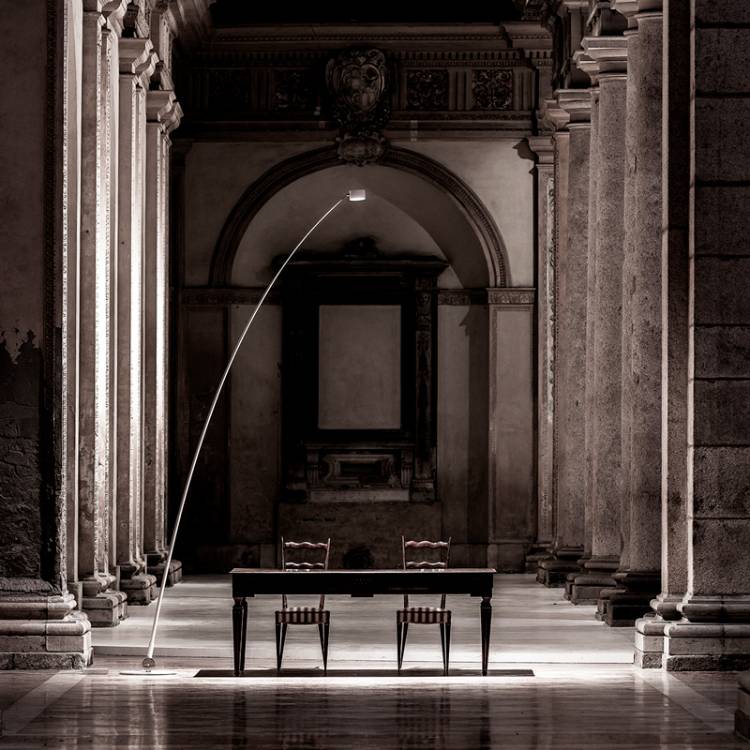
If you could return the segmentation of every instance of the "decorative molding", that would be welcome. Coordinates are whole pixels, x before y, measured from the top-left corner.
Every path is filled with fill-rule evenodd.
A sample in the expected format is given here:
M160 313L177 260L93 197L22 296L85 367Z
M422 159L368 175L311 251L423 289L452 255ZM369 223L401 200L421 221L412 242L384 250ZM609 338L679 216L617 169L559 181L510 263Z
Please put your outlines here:
M236 305L256 305L259 301L265 288L259 287L229 287L225 288L209 287L186 287L179 290L178 303L182 305L193 306L218 307ZM277 305L281 303L281 293L273 289L264 303L268 305Z
M312 112L318 104L319 100L313 78L309 69L303 68L299 69L289 69L277 70L273 72L273 109L277 111L300 112Z
M486 305L487 301L487 289L459 289L453 290L439 289L437 292L437 304L440 306L457 306Z
M264 287L230 287L222 288L210 287L185 287L180 290L178 303L187 306L199 307L204 306L209 307L239 305L256 305L264 291ZM488 301L488 294L486 289L436 289L429 292L436 296L438 306L459 306L486 305ZM281 304L281 295L272 290L265 303L267 305L276 305Z
M210 285L217 287L226 287L231 285L231 271L239 244L248 226L258 211L279 190L306 175L340 164L339 155L334 147L324 147L295 156L272 166L249 186L230 212L219 235L211 262ZM506 252L501 236L493 219L474 191L462 180L438 162L424 155L402 148L390 147L378 163L414 174L436 185L452 196L461 206L489 252L491 260L490 278L494 278L496 287L505 287L508 283Z
M447 110L449 105L449 74L447 68L414 69L406 71L406 109L422 111Z
M502 69L485 68L472 70L472 84L473 108L477 110L508 110L512 108L513 98L513 80L511 71Z
M504 289L487 289L487 300L488 304L496 306L529 306L534 305L536 298L536 290L532 288L508 288Z
M548 135L543 135L539 136L530 136L527 140L530 150L537 156L537 167L541 169L544 167L552 169L554 162L554 142L552 137Z

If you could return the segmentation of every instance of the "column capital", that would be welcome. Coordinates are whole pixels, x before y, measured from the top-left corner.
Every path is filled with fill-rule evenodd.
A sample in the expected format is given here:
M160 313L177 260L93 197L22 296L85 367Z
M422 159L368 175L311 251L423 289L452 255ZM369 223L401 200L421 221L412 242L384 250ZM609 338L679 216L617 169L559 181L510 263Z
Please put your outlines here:
M102 3L102 13L107 21L109 28L119 36L121 36L123 28L123 21L128 5L127 0L109 0Z
M588 36L584 38L582 46L586 54L597 66L595 74L599 80L605 78L624 77L627 73L627 38L623 36Z
M577 125L586 126L590 125L591 109L591 89L587 88L583 89L562 89L557 92L557 98L559 105L569 116L568 128Z
M121 38L119 44L120 74L128 74L139 77L143 86L147 88L147 83L153 72L158 59L153 49L150 39L130 38Z
M611 5L612 9L618 12L627 20L629 29L634 28L637 24L635 16L638 11L639 0L611 0Z
M171 108L164 116L165 132L169 134L178 127L184 114L180 104L175 100Z
M569 122L569 115L559 104L556 97L555 98L545 99L542 107L543 116L543 120L551 125L555 131L564 130Z
M171 110L175 101L175 96L174 91L154 90L148 90L146 96L146 103L147 121L160 123L164 122L165 115Z
M554 162L554 145L552 137L548 135L542 136L531 136L527 138L527 142L531 151L537 156L537 166L542 167L547 166L551 168Z
M147 122L156 123L161 125L165 133L169 133L178 127L183 114L182 108L176 99L174 91L148 90L146 96L146 100Z

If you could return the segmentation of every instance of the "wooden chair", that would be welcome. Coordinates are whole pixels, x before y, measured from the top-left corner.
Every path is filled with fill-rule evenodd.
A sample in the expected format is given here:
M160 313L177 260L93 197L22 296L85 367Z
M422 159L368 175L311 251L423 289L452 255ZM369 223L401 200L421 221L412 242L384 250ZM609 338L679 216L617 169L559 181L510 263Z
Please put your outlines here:
M448 675L451 625L451 611L446 608L446 595L442 594L439 607L409 607L409 596L404 594L404 608L397 611L396 621L397 629L397 644L398 670L401 671L409 624L438 624L440 629L444 670L444 674ZM403 569L447 569L449 561L451 538L446 541L422 541L406 540L401 536ZM428 550L433 556L437 555L438 560L429 560L423 559Z
M324 671L327 671L327 659L330 617L330 611L325 610L325 595L320 596L318 607L288 607L287 594L282 594L282 609L275 612L277 665L277 672L281 669L285 641L288 625L318 625L323 659ZM317 543L311 542L296 542L286 541L281 537L281 565L283 570L296 570L303 571L328 569L331 541Z

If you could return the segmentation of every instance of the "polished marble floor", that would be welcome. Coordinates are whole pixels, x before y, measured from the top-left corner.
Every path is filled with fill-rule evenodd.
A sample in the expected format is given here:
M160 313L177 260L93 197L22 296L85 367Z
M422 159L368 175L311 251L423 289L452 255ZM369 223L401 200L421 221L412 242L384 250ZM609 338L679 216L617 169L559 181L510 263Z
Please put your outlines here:
M406 654L406 670L401 678L395 674L395 599L352 600L334 597L329 602L332 613L331 653L327 678L320 672L316 629L300 627L290 633L282 676L275 676L272 614L275 599L252 602L249 677L225 677L231 665L229 589L221 579L191 579L168 592L160 635L159 666L174 668L176 675L160 677L125 677L119 670L139 666L154 608L131 609L132 617L117 629L95 631L95 665L84 673L0 673L1 748L332 748L458 748L542 749L653 748L717 749L750 748L732 736L736 677L726 673L669 674L632 667L631 629L609 629L593 620L593 607L574 607L561 599L560 591L541 588L528 576L497 577L489 677L479 677L478 605L467 597L448 598L455 617L450 677L439 675L440 649L437 627L413 628Z

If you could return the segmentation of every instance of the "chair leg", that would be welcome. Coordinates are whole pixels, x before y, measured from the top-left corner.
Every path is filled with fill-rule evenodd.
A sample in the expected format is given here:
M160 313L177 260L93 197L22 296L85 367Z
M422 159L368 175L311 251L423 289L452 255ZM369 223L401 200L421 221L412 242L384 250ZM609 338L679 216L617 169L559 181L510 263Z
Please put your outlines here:
M397 639L397 668L399 672L401 671L402 661L402 635L403 625L399 618L397 613L396 617Z
M403 662L408 631L408 622L404 622L401 626L399 636L399 653L398 666L399 672L403 666Z
M288 624L286 623L276 623L276 640L277 662L277 672L279 672L281 668L285 641Z
M448 676L449 666L450 640L451 628L450 621L440 625L440 631L443 659L444 671L444 675Z
M329 636L329 621L318 625L320 639L323 659L324 671L327 674L327 660Z

